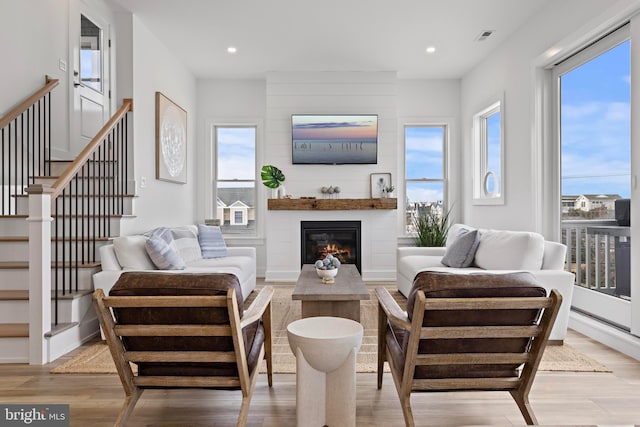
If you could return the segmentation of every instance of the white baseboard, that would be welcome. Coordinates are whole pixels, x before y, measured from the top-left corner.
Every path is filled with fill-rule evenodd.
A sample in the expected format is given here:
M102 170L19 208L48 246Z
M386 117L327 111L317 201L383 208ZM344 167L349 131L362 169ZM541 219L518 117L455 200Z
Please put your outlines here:
M635 359L640 361L640 338L588 316L571 310L569 321L569 327L582 334Z
M362 275L363 281L368 282L396 282L396 270L367 270L369 271L364 271Z

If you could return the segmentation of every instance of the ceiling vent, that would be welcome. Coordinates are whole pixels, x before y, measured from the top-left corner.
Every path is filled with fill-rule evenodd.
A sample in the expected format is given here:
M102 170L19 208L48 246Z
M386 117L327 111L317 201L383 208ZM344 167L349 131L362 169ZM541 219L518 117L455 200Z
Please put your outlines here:
M484 30L477 36L476 41L478 41L480 42L485 40L490 36L493 34L494 30Z

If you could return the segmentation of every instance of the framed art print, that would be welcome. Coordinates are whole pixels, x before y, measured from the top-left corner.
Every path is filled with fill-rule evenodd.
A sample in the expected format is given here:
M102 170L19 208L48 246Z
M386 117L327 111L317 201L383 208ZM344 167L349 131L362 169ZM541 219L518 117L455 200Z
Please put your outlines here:
M183 184L187 183L187 115L186 111L160 92L156 92L156 179Z
M371 173L370 176L371 184L370 182L371 198L379 198L383 197L383 190L391 185L391 173Z

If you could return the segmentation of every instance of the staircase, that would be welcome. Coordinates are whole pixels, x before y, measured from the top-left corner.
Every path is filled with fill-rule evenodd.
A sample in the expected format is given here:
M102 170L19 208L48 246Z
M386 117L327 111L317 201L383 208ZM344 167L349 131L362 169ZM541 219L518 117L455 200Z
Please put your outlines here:
M0 121L2 200L0 207L0 363L47 363L72 350L99 333L99 325L92 306L92 275L100 269L99 247L120 234L120 223L133 214L133 198L127 180L127 112L131 111L132 101L126 100L118 111L74 161L50 160L50 141L46 105L54 86L48 88L46 95L34 94ZM29 109L42 103L46 106L43 112ZM31 131L42 122L46 129ZM38 233L38 223L47 231ZM44 148L30 149L41 143ZM38 200L43 207L39 212ZM44 236L47 242L40 244Z

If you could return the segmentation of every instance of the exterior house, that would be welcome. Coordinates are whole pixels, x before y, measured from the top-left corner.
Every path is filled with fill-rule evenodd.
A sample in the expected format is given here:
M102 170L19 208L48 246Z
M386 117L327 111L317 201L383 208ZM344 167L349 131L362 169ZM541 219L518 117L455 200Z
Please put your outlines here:
M221 219L221 226L225 233L232 233L239 228L255 228L255 190L252 188L217 188L217 218Z
M241 77L196 71L183 60L181 49L169 49L150 18L127 9L124 1L105 0L7 1L0 3L0 34L9 44L0 73L0 117L41 86L45 74L60 80L51 100L53 155L59 158L74 158L85 146L76 136L80 127L73 113L77 96L75 74L79 58L74 57L74 16L90 15L110 29L111 49L110 62L106 65L112 86L104 105L113 113L124 98L132 98L130 162L127 187L135 190L135 212L121 223L119 235L135 234L156 227L200 223L211 217L223 219L229 245L255 245L258 257L258 275L270 280L293 280L298 268L298 228L301 219L362 220L363 248L373 251L362 259L365 280L382 281L395 279L395 258L390 255L397 246L412 244L406 232L406 209L401 202L395 214L357 211L302 212L296 211L278 212L267 210L267 190L257 184L249 195L215 188L213 129L218 125L247 125L256 127L256 172L262 164L276 164L287 174L287 190L295 197L315 197L323 184L340 185L343 197L368 198L370 173L390 172L400 201L404 199L404 144L401 130L408 125L442 125L446 130L446 200L452 208L452 219L479 227L538 231L550 239L560 239L560 215L571 203L556 194L557 160L548 130L552 112L544 102L552 97L546 91L553 66L619 26L630 22L630 39L640 39L640 0L569 0L541 2L534 13L482 59L461 72L425 78L421 75L402 76L390 65L378 65L355 70L346 63L335 69L307 69L300 64ZM291 164L290 116L311 111L350 113L377 112L380 122L377 164L351 166L343 165L304 166ZM504 203L491 205L474 202L473 141L471 126L476 113L498 96L505 98ZM158 91L168 96L187 113L187 173L183 184L156 179L155 95ZM632 317L630 331L621 338L618 330L593 323L576 312L571 325L588 334L590 330L604 342L640 357L640 316ZM573 207L610 209L615 195L577 195ZM640 124L640 94L632 92L632 124ZM640 294L640 271L632 270L631 293ZM234 235L235 228L251 228L251 239ZM640 159L634 153L631 174L637 175ZM640 70L633 68L630 78L636 88ZM632 210L632 223L640 223L640 210ZM632 55L640 57L640 43L633 43ZM633 230L631 240L640 242L640 230ZM632 247L632 260L640 257L640 248ZM640 133L633 131L633 146ZM260 33L243 36L258 39Z
M576 209L575 204L576 206L576 199L579 197L576 195L562 195L561 202L562 215L567 215L571 210Z
M597 210L603 210L606 212L613 212L615 207L615 200L622 198L617 194L584 194L576 197L574 204L574 209L586 212Z

